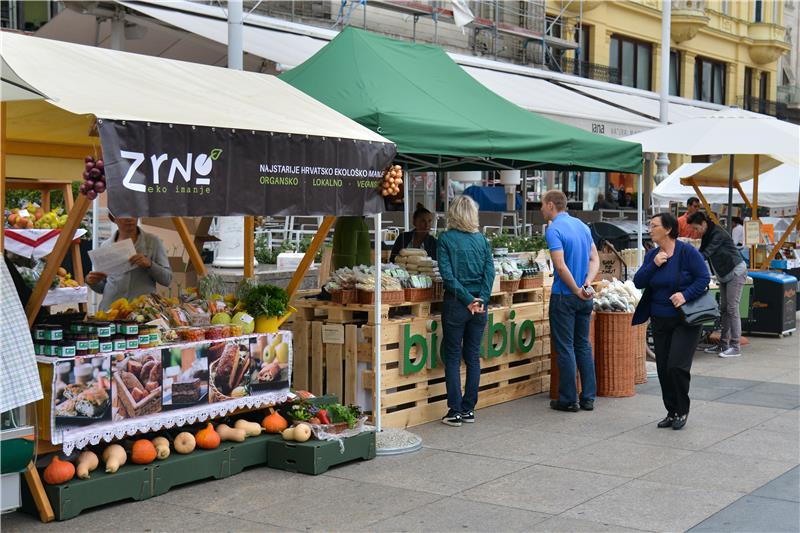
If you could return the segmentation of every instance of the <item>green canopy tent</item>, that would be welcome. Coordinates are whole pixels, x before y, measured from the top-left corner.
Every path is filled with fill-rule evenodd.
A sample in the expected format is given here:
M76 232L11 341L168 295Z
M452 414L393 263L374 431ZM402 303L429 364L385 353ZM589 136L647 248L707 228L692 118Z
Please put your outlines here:
M345 115L396 143L399 161L404 162L411 171L440 170L541 169L548 170L588 170L642 173L642 154L640 145L598 135L544 118L521 108L486 88L463 70L439 47L402 41L348 27L316 54L299 66L281 75L281 79Z

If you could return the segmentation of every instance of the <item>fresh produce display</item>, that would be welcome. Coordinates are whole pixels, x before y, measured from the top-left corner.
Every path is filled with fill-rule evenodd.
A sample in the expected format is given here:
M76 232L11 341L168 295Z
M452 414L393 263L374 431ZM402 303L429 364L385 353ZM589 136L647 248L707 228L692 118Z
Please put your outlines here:
M77 281L73 279L70 273L63 267L59 267L56 276L59 288L74 288L80 286Z
M91 451L84 451L78 456L76 471L78 479L90 479L90 473L98 468L99 464L99 459L95 453Z
M155 447L150 440L142 438L134 442L131 453L131 462L135 464L151 464L157 457L157 452Z
M68 215L60 208L46 211L41 207L35 204L31 204L26 208L13 208L6 216L6 227L20 229L61 229L66 223Z
M244 305L247 312L250 316L257 317L261 316L274 317L281 317L288 311L289 298L288 293L282 288L272 285L257 285L249 291L244 301Z
M594 308L597 311L612 312L633 312L640 299L642 294L640 290L636 288L632 281L629 280L624 283L614 278L610 283L606 280L600 282L602 288L598 291L594 301Z
M247 438L247 433L245 429L238 428L232 428L226 424L220 424L216 427L216 431L219 435L222 441L242 442Z
M156 458L159 460L163 460L169 457L170 453L170 448L169 441L165 437L159 436L152 439L151 441L156 451Z
M356 268L356 289L373 292L376 290L375 281L375 267L361 267ZM386 272L381 272L381 291L397 291L403 289L401 280Z
M93 156L85 156L85 169L82 175L84 181L80 187L80 193L84 195L90 200L94 200L100 194L106 191L107 185L105 175L104 164L103 159L95 160Z
M116 473L122 465L123 466L127 461L127 455L123 447L118 444L111 444L102 452L102 458L105 464L105 471L108 473Z
M441 278L438 267L438 262L429 257L426 251L422 249L407 248L400 251L399 255L395 260L396 264L404 268L410 276L419 275L424 275L434 280L440 281Z
M196 445L196 441L195 436L188 432L181 432L175 437L173 445L176 452L180 454L188 454L195 450Z
M75 476L75 467L71 462L61 460L57 455L53 455L50 464L45 468L43 478L46 483L53 485L65 483L70 480Z
M384 197L389 196L396 196L400 194L403 181L403 171L401 165L393 165L388 168L384 174L383 181L381 185L381 193Z
M214 428L213 424L209 422L205 428L197 432L195 438L197 447L204 449L216 449L221 444L221 438Z
M266 416L262 421L262 426L267 433L280 433L288 427L288 423L286 419L273 409L270 409L270 414Z
M510 259L495 260L495 271L500 280L505 281L512 281L521 279L523 272L520 268L516 260Z
M305 442L311 438L312 434L311 426L306 423L300 423L295 426L288 428L281 432L281 435L283 439L288 441Z
M234 423L234 428L239 429L243 429L246 433L247 437L257 436L261 434L263 429L262 426L254 422L250 422L243 419L239 419Z

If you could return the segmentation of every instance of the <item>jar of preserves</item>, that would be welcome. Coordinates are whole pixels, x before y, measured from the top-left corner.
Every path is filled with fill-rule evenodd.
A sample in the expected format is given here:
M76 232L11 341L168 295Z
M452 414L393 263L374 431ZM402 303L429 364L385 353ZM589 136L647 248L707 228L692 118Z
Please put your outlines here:
M134 350L139 348L139 340L138 333L134 334L125 334L126 344L126 350Z
M127 347L127 343L125 335L118 333L113 336L113 351L125 351Z

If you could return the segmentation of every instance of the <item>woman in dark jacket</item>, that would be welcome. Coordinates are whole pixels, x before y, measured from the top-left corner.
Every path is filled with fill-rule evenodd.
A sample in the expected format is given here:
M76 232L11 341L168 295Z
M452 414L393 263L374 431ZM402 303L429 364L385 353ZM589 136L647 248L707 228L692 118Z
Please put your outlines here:
M413 214L412 219L414 230L402 233L396 240L391 250L389 262L393 262L403 248L422 248L427 252L428 256L435 260L437 257L437 242L436 238L429 234L433 224L433 213L420 204L418 204Z
M671 427L677 431L686 425L690 406L689 391L693 355L699 340L702 326L690 326L683 323L677 309L686 302L700 297L706 289L710 280L710 275L701 254L690 245L678 240L678 220L669 213L659 213L652 218L649 225L651 238L657 246L646 254L642 266L633 278L636 288L645 289L633 318L633 325L641 324L651 319L658 375L667 416L657 424L659 428Z
M720 312L721 332L720 343L717 348L719 357L727 358L740 356L741 320L739 308L743 287L747 279L747 265L728 232L715 224L703 212L696 212L688 217L687 221L701 237L700 251L708 260L719 283L720 293Z

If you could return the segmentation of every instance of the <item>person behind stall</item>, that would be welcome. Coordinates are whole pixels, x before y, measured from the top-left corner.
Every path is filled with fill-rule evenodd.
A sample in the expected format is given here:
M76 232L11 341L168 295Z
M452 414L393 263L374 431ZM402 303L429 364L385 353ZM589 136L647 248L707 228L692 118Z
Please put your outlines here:
M649 224L650 236L657 247L647 252L641 266L634 277L634 286L645 291L633 314L632 325L642 324L651 321L658 376L663 403L667 411L667 416L656 424L658 428L682 429L686 424L690 408L689 392L693 357L702 329L701 325L687 325L680 319L678 307L703 295L710 280L709 272L701 255L693 246L678 240L678 222L671 213L660 213L653 216Z
M471 198L462 195L456 197L450 205L447 220L448 229L438 238L438 261L444 288L441 316L443 330L442 355L445 366L445 372L448 412L441 420L444 424L457 427L461 426L462 422L471 423L475 421L474 409L477 403L480 378L480 346L487 320L487 313L495 272L491 248L485 236L479 231L478 206ZM466 381L463 396L461 385L461 359L466 364Z
M606 200L604 194L600 193L597 196L597 200L593 206L592 210L595 211L603 209L614 209L614 205L610 202Z
M164 245L157 236L143 231L138 225L138 219L131 217L115 217L109 213L109 219L117 225L118 229L110 239L103 243L101 247L108 246L125 239L132 239L137 253L131 256L128 261L137 267L119 275L108 275L103 272L93 271L88 273L86 277L87 285L94 291L103 295L99 310L109 310L113 302L120 298L132 299L140 295L154 292L157 284L169 287L172 275Z
M392 248L389 260L390 263L394 261L402 249L409 248L422 248L427 252L428 256L435 260L437 257L437 242L436 238L429 234L433 224L433 213L427 209L422 204L418 204L413 214L412 219L414 230L402 233L396 240Z
M632 209L637 208L633 200L633 196L631 192L626 192L623 198L620 203L620 209Z
M735 246L741 251L744 247L744 231L743 220L739 217L735 216L731 218L732 225L731 236Z
M696 212L688 218L688 222L701 237L700 251L708 260L716 276L720 291L720 312L721 334L719 346L706 349L706 353L717 353L722 358L737 357L741 355L740 339L741 335L740 303L742 291L747 278L747 264L732 239L724 229L713 222L703 212Z
M685 213L677 219L679 225L678 236L683 238L700 239L701 235L696 231L692 227L688 221L689 217L700 210L700 200L696 197L691 197L686 201L687 209Z

